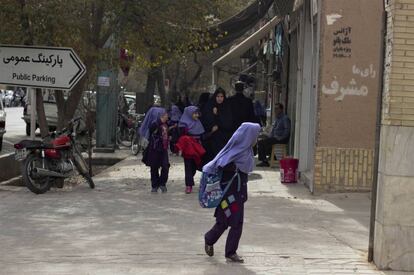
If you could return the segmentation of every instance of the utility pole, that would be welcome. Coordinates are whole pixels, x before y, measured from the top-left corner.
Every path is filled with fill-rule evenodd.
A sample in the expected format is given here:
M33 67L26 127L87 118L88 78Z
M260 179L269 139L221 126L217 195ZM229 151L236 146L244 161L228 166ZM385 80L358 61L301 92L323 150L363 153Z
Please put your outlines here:
M117 76L117 69L108 61L103 61L98 67L100 72L98 75L96 113L96 145L95 152L111 153L115 151L116 143L116 133L118 113L118 102L119 88ZM115 53L115 45L113 35L105 43L104 48L111 48Z

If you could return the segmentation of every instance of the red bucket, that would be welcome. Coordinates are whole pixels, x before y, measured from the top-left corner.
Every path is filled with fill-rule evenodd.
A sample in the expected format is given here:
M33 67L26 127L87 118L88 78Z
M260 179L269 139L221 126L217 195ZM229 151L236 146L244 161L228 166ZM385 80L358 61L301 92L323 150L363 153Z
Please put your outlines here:
M296 183L298 180L298 168L299 160L294 158L290 158L288 157L280 160L280 166L281 182L284 183Z

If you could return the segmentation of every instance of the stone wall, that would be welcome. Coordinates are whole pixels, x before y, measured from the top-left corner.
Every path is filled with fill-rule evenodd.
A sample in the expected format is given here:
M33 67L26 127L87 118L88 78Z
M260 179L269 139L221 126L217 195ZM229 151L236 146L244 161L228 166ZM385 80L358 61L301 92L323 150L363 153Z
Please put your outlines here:
M376 124L378 113L378 101L382 74L381 59L383 36L383 0L337 0L335 1L322 1L321 26L321 46L319 76L317 122L318 120L313 176L313 192L322 192L370 191L372 186L373 172L373 157L375 145Z
M414 126L414 1L410 0L395 0L388 1L387 32L387 44L385 66L383 108L383 125L407 126L411 127Z
M378 181L378 190L374 240L374 261L379 268L407 271L414 271L414 144L414 0L386 0L387 20L387 44L385 64L383 99L383 116L381 134L380 157Z

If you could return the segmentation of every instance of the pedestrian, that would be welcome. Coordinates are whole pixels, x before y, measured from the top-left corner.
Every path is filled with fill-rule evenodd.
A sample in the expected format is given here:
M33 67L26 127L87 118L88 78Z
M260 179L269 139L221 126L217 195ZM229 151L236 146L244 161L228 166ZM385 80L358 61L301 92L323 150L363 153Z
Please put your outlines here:
M169 115L169 120L168 125L174 128L171 128L170 133L171 138L170 143L170 151L173 153L177 153L175 149L175 144L177 143L180 133L179 134L178 124L182 114L178 106L172 104Z
M151 193L157 193L160 188L162 193L166 193L167 189L166 185L168 178L169 168L170 166L168 156L169 134L168 135L169 128L167 124L168 114L164 108L158 107L152 107L148 112L144 120L143 126L149 129L143 129L141 128L143 135L148 134L149 143L143 153L143 162L150 167L151 175ZM145 121L148 116L148 122Z
M186 94L184 103L185 107L192 106L193 104L191 101L189 96L187 95Z
M185 193L190 194L194 185L194 176L197 170L201 168L201 160L202 156L205 152L201 144L201 141L204 137L205 132L204 128L199 119L200 115L199 109L195 106L189 106L184 109L184 112L179 122L178 126L180 130L181 136L179 140L176 145L177 149L184 158L185 178L185 186L186 184Z
M175 104L179 109L181 112L182 113L184 112L184 108L186 107L183 102L182 99L181 95L178 95L178 96L177 100Z
M226 94L225 90L220 87L216 89L213 95L205 106L202 112L201 120L207 132L209 132L215 129L214 133L207 139L203 140L203 145L206 149L206 153L203 159L203 164L207 163L213 159L218 153L227 143L231 137L233 132L233 128L232 113L230 107L226 98Z
M253 151L252 148L255 144L261 128L259 124L255 123L243 123L236 131L226 145L213 160L203 167L203 172L214 174L218 172L222 172L221 182L226 182L234 178L230 185L221 202L217 207L214 214L216 221L214 225L205 235L205 252L210 257L214 255L214 245L229 226L230 228L226 241L225 252L225 256L228 261L242 263L245 261L236 253L242 233L244 216L244 204L248 199L247 191L248 173L252 172L254 165ZM239 173L239 177L234 177L235 173Z
M284 106L280 103L276 103L275 108L276 120L274 121L270 135L258 141L258 158L261 162L256 166L261 167L270 167L267 157L271 152L272 145L277 144L287 144L289 141L291 127L290 120L286 114L284 114Z
M165 112L165 109L161 107L150 107L145 114L145 116L139 131L140 136L144 138L148 141L149 141L150 133L150 126L151 126L153 122L157 121L157 120L161 113Z
M267 126L266 125L266 111L261 102L257 99L255 101L255 97L253 92L250 97L253 103L255 116L256 116L256 121L263 127Z
M203 110L206 105L209 101L210 97L210 93L206 92L204 92L200 94L197 106L199 109L202 114L203 112Z
M229 98L230 105L233 116L233 132L244 122L256 122L252 100L243 94L244 88L244 83L238 80L235 84L235 88L236 94Z
M175 123L178 123L182 115L182 113L179 108L178 106L173 104L171 107L170 114L169 118L171 119L169 120Z

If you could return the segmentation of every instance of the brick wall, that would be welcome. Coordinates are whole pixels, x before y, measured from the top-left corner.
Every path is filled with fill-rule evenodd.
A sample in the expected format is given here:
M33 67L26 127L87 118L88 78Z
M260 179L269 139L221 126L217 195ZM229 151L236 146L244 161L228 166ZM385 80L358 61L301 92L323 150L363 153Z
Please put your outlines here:
M317 147L315 155L314 186L314 192L334 192L357 191L370 191L371 189L373 173L373 150L363 149L342 149L322 147Z
M387 42L385 66L384 78L383 119L382 123L386 125L403 126L414 126L414 0L394 0L390 1L386 1L387 21Z

